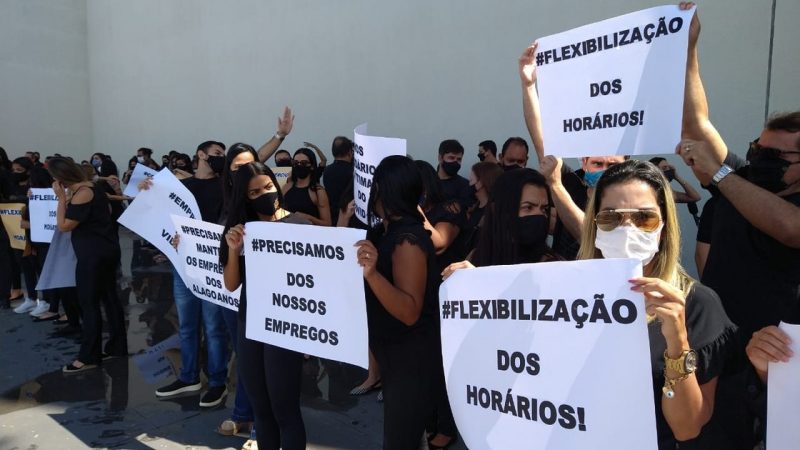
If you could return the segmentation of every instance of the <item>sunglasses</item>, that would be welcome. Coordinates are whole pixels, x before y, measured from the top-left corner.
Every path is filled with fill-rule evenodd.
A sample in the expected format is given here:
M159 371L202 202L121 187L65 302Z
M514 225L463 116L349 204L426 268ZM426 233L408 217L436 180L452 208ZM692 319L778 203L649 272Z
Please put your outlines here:
M779 158L784 158L789 155L794 154L800 154L800 151L790 151L767 147L758 144L758 138L750 143L748 154L748 160L750 156L751 157L757 152L759 155L768 156Z
M628 219L638 228L647 232L652 232L657 230L661 223L661 218L659 213L654 210L626 209L617 209L615 210L608 210L602 211L596 215L595 222L598 228L603 231L611 231L623 224Z

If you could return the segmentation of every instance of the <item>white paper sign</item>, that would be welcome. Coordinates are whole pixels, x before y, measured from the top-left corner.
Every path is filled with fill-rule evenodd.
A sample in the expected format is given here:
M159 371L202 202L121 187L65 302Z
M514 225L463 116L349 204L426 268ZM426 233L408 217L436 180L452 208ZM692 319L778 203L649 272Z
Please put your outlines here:
M271 222L248 222L246 226L246 235L244 247L247 297L246 334L247 338L303 353L356 365L364 368L368 368L368 332L364 289L363 270L357 263L355 242L365 238L365 231L345 228L311 226Z
M135 364L142 374L146 382L151 384L167 378L177 373L170 360L165 354L167 350L180 348L180 337L176 334L147 349L142 353L134 355L133 358Z
M224 226L179 216L171 215L176 232L180 237L177 251L182 268L177 271L182 275L183 281L196 297L214 304L237 311L239 306L240 288L232 293L224 288L223 273L223 268L219 263L219 250Z
M766 441L768 450L796 450L800 444L800 428L797 420L800 415L800 325L781 323L778 327L787 334L791 340L790 348L794 355L787 362L769 363L768 372L767 415L767 434Z
M159 171L151 168L140 163L137 163L132 173L128 183L123 191L123 195L130 197L135 197L140 193L138 186L139 183L147 178L153 178Z
M272 170L275 175L281 189L286 184L290 176L291 172L291 167L273 167Z
M395 155L406 155L406 139L367 136L367 123L360 125L354 129L354 174L355 214L363 223L368 224L367 210L369 201L370 190L375 169L385 157Z
M58 200L54 192L51 188L31 188L31 195L29 199L30 233L32 242L50 243L57 225L57 212Z
M651 362L643 295L630 290L628 279L641 275L641 264L629 258L487 267L456 271L440 288L442 350L448 395L459 430L469 449L657 449Z
M119 218L118 222L151 243L169 258L173 265L180 273L182 265L177 253L170 243L175 232L175 227L171 218L171 214L193 218L200 218L200 211L195 199L189 190L168 170L164 170L157 173L153 178L153 184L149 189L140 193Z
M666 5L628 14L539 39L536 61L544 144L547 153L562 157L659 154L672 153L680 138L689 28L694 10L682 11L675 5Z

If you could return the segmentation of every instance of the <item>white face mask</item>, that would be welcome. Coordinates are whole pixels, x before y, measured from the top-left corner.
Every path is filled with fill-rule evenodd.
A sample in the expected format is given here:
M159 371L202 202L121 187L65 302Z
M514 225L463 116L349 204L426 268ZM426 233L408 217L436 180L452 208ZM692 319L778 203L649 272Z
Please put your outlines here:
M595 247L601 251L604 258L628 258L637 259L641 261L644 266L650 263L657 252L659 248L659 242L660 232L663 227L663 222L656 231L650 232L643 231L632 225L619 226L610 231L604 231L598 228L595 243Z
M137 161L142 164L146 163L145 162L145 157L143 156L137 156Z

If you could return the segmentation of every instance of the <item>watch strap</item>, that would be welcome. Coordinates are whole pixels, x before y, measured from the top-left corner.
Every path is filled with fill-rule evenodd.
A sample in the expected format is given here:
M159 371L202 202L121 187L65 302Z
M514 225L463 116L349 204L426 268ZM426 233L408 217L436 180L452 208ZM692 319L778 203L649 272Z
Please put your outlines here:
M735 172L731 167L723 163L720 168L713 176L711 182L711 186L717 186L719 182L731 173Z

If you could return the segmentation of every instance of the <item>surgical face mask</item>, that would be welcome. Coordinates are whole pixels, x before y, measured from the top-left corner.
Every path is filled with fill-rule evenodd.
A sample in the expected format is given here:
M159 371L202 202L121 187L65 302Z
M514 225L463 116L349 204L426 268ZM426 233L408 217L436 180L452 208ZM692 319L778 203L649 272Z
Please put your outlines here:
M583 177L584 181L587 185L587 186L592 188L595 187L598 181L605 171L604 169L599 171L591 172L585 172Z
M783 178L786 171L791 165L797 163L791 163L770 152L756 151L752 154L748 168L748 180L754 184L774 193L779 192L787 188L787 184L784 182Z
M265 216L270 216L274 215L276 210L275 205L278 199L278 192L276 191L274 192L267 192L252 200L251 201L254 211L258 213Z
M610 231L604 231L598 228L595 243L595 247L601 251L604 258L630 258L640 260L643 266L650 263L659 250L659 243L660 233L663 227L663 222L655 231L649 232L641 230L633 225L627 225L619 226Z
M99 169L101 167L102 163L102 161L100 160L92 160L91 164L95 169Z
M225 156L217 156L209 155L207 161L210 167L214 173L220 174L223 172L225 165Z
M138 163L144 164L145 162L145 157L143 156L137 156L137 159Z
M443 170L447 175L451 177L456 175L460 169L461 165L460 163L456 162L442 162L441 166Z
M517 230L517 234L519 238L519 244L522 246L540 246L544 244L548 234L549 226L549 221L547 216L539 214L540 215L532 215L521 217L515 219Z

